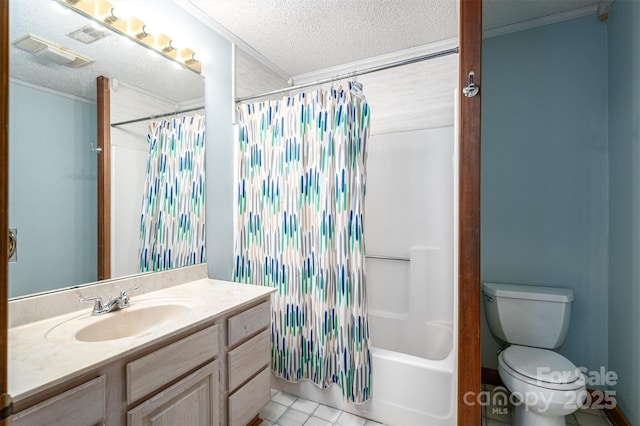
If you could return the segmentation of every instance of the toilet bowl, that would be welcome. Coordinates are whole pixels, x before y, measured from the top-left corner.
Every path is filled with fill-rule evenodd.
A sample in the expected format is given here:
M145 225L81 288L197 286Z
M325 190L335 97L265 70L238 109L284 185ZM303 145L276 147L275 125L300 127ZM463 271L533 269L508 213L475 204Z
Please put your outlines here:
M506 388L511 392L512 400L521 401L515 407L512 420L513 426L525 426L529 425L544 426L565 426L565 416L574 412L583 405L586 398L586 380L583 374L567 359L559 354L548 350L514 345L501 352L498 358L498 368L499 374Z
M582 373L570 360L551 350L560 346L568 333L572 302L574 297L572 289L551 287L490 283L483 283L483 291L486 316L492 334L507 347L498 354L498 368L499 374L506 387L511 393L511 401L517 400L512 419L513 426L562 426L566 424L565 417L582 407L586 398L586 379Z

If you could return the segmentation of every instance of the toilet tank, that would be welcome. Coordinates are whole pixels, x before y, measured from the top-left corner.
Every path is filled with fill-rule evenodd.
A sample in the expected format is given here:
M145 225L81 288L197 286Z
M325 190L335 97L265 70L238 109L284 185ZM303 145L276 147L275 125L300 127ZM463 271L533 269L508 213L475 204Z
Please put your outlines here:
M564 341L569 327L571 312L571 303L574 298L572 290L567 288L550 287L492 283L485 282L482 287L485 310L488 324L494 336L503 341L513 344L550 349L558 348Z

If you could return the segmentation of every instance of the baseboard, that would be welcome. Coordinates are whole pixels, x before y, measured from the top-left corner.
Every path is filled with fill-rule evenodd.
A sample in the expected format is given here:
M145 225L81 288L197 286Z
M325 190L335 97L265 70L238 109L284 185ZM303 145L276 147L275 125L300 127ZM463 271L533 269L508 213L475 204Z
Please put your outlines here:
M603 409L604 413L614 426L631 426L631 424L617 404L616 406L610 409ZM494 386L505 386L501 379L497 370L489 368L482 367L481 373L482 383ZM591 401L600 401L602 394L594 394L594 392L602 392L591 389L587 390L591 393Z
M481 379L483 384L488 384L494 386L505 386L501 379L497 370L489 368L482 367L481 372Z
M255 417L248 422L246 426L258 426L263 423L263 421L257 414Z
M631 426L630 422L625 416L619 406L618 404L613 408L608 410L604 410L607 417L614 426Z

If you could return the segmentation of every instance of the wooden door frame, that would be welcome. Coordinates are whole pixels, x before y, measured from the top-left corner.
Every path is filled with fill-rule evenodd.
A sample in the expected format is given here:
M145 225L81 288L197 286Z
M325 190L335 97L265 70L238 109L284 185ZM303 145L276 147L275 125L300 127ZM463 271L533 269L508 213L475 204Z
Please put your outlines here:
M458 361L457 424L462 425L481 425L481 408L479 404L472 404L465 401L476 401L475 397L469 399L469 395L478 395L481 390L480 291L480 140L481 96L465 97L461 90L468 84L468 74L474 71L474 83L479 86L481 81L482 15L482 0L460 0L459 39L460 54L459 60L459 224L458 283Z
M0 352L0 425L9 424L10 420L3 420L4 414L11 415L11 400L8 394L7 365L8 319L8 226L8 206L9 202L8 195L8 148L9 73L9 58L8 28L9 14L8 1L0 1L0 37L2 41L0 48L0 236Z
M97 226L98 230L97 241L97 280L103 280L111 278L111 147L110 126L111 122L110 115L110 97L109 78L100 75L96 80L97 84L97 147L102 150L98 153L97 198Z

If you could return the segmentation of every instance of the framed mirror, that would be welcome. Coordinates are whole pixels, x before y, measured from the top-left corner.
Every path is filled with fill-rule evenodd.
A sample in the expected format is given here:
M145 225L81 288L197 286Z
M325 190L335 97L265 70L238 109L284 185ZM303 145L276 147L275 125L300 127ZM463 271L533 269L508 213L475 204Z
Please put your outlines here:
M98 156L97 145L96 79L100 76L109 77L111 94L118 94L119 100L110 108L113 123L203 106L204 80L202 76L173 62L153 51L50 0L10 0L9 42L10 46L9 155L9 225L16 237L17 249L9 265L9 297L19 297L97 281ZM136 186L144 173L146 134L151 120L144 120L134 124L119 126L111 134L120 138L120 150L130 149L137 162L120 161L119 166L130 173L125 177L119 176L115 166L110 169L112 182L130 187L130 197L136 197ZM107 218L135 216L128 221L139 224L143 188L139 187L137 203L113 203ZM118 247L128 247L128 256L136 252L137 235L135 225L126 229L127 237ZM137 273L137 261L129 259L127 268L117 268L110 278ZM123 227L114 226L111 239L123 238ZM43 42L47 47L34 50L32 45ZM125 204L127 212L117 209ZM123 91L134 95L123 97Z

